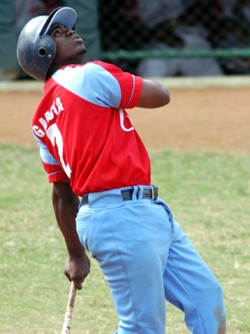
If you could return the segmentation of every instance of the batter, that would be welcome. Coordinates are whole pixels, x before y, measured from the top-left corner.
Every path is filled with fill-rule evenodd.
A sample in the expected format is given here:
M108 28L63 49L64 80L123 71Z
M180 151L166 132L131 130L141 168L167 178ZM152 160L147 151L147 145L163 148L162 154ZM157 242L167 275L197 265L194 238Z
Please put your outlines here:
M49 180L52 184L52 198L56 219L64 237L69 255L65 264L65 273L69 280L74 282L77 289L81 289L83 282L90 270L90 262L85 250L98 261L111 292L119 319L117 334L164 334L166 329L166 312L165 305L167 300L184 312L186 324L192 334L226 334L225 308L221 286L174 218L169 207L158 195L158 188L151 184L151 168L148 154L126 111L134 107L147 108L157 108L170 103L169 92L156 81L148 80L123 71L114 65L98 61L83 63L86 50L83 39L75 32L74 28L77 18L76 12L70 6L55 9L49 16L39 16L28 22L20 34L17 49L17 55L21 67L28 75L45 82L43 96L32 119L33 134L39 145L41 159Z

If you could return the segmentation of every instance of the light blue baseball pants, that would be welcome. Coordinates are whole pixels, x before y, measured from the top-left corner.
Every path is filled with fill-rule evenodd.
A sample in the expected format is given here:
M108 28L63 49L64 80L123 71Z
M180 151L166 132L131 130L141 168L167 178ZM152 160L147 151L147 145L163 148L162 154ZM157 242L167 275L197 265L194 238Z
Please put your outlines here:
M186 325L192 334L212 334L223 333L222 329L225 324L225 310L221 287L214 275L201 258L177 222L173 220L171 212L166 203L160 199L154 200L141 198L142 187L133 187L134 191L132 200L124 202L121 196L121 189L89 194L89 204L81 206L76 220L79 237L84 246L98 262L109 285L120 322L116 334L164 334L166 325L166 299L184 312Z

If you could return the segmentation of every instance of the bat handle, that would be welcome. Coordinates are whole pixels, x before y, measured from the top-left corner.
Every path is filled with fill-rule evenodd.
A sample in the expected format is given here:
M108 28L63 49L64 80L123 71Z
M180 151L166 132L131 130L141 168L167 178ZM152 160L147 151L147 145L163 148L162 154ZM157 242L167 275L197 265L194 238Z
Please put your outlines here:
M69 295L68 299L67 308L65 314L64 321L61 334L69 334L70 332L71 324L73 313L74 305L76 294L76 288L73 281L71 283Z

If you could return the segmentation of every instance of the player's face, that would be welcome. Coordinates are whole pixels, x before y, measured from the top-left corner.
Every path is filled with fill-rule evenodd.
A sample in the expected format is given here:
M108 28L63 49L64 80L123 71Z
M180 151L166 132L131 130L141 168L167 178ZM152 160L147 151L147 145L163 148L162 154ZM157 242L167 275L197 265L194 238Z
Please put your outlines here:
M86 52L86 48L83 39L77 34L76 34L74 30L68 29L62 25L58 24L54 24L49 31L49 35L55 40L57 47L56 57L55 58L54 63L60 65L65 65L71 63L73 64L82 63Z

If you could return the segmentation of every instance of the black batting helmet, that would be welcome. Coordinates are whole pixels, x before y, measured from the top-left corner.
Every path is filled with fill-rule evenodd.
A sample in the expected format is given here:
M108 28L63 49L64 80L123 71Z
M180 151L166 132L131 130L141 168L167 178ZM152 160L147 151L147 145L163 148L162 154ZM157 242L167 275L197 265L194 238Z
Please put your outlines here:
M53 38L47 34L52 24L57 23L61 24L70 29L74 29L75 24L77 17L77 15L74 9L69 7L59 7L52 12L49 16L38 16L30 20L23 28L19 36L17 47L17 57L20 65L24 72L38 80L46 81L46 75L56 56L56 44Z

